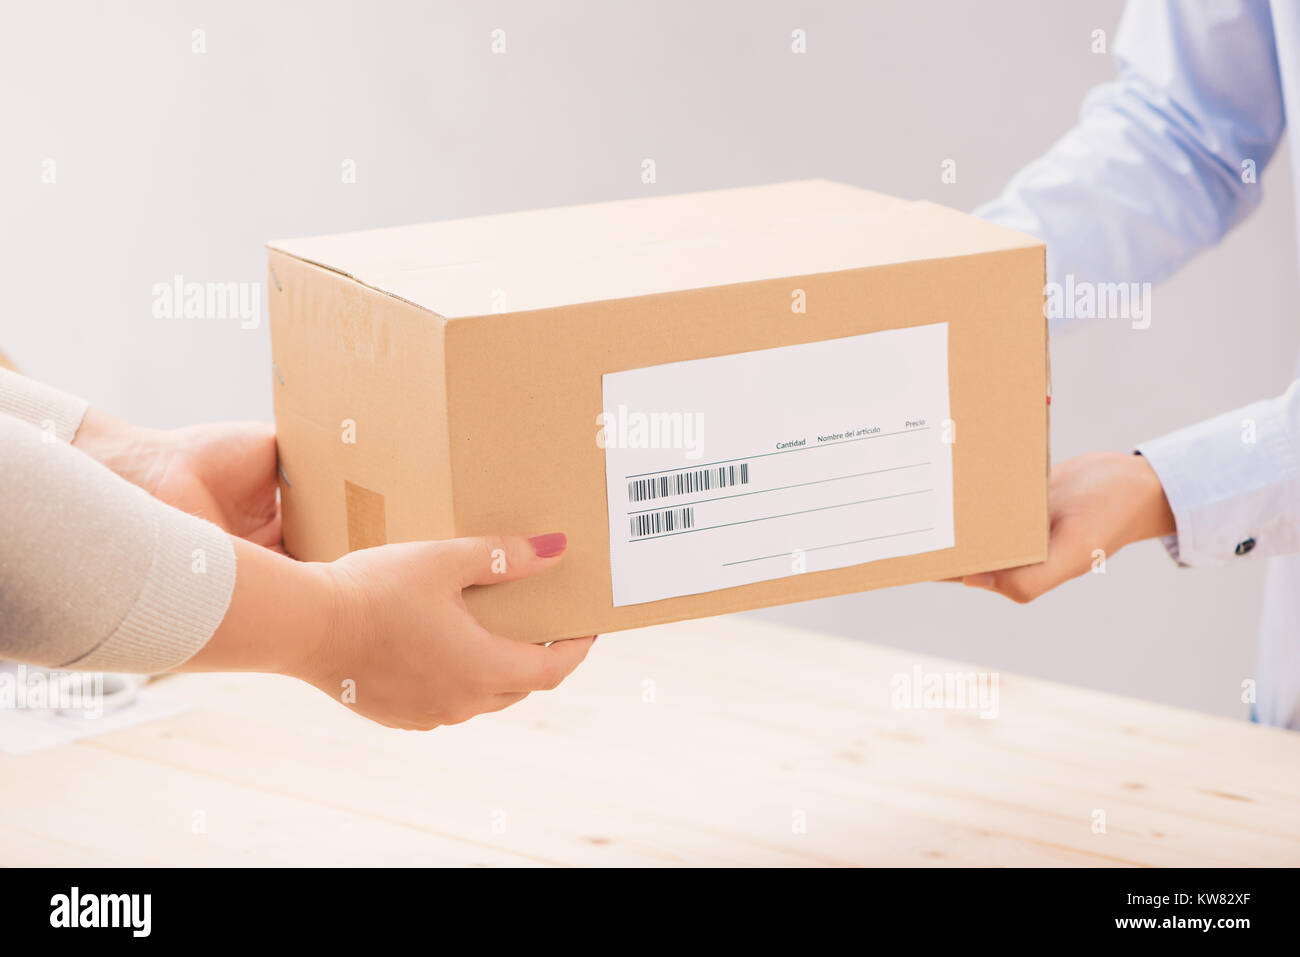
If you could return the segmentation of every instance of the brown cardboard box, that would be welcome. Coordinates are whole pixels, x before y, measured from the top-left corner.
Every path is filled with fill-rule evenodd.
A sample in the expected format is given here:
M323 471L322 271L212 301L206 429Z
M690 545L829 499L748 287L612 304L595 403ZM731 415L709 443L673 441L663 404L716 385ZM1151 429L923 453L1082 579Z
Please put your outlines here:
M378 543L491 534L567 532L570 548L559 567L533 579L467 590L469 608L490 629L528 642L587 635L1042 561L1047 550L1048 376L1042 243L929 202L909 202L821 180L510 214L270 243L270 306L285 545L300 559L325 560ZM633 409L602 421L610 395L647 393L708 437L672 452L647 449ZM647 526L641 517L696 502L710 517ZM831 567L857 556L923 546L921 551ZM740 459L758 478L748 485L724 474ZM677 387L709 414L671 406ZM855 405L859 384L866 404L834 421L823 412ZM634 381L611 374L673 364ZM644 473L646 502L632 501L634 476ZM762 578L718 588L738 574ZM947 384L947 417L935 390ZM710 366L688 361L738 355Z

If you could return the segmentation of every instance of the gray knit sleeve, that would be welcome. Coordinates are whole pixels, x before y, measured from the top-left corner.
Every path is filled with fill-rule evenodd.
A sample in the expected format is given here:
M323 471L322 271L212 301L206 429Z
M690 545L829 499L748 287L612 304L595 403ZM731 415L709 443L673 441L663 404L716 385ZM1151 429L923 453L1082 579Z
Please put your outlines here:
M0 414L6 414L36 426L63 442L72 442L87 409L86 401L4 368L0 368Z
M215 525L166 505L66 443L77 428L56 397L53 407L44 399L26 405L47 424L0 413L0 658L54 667L82 670L151 673L166 670L186 661L206 643L223 618L232 596L236 571L235 554L227 535Z

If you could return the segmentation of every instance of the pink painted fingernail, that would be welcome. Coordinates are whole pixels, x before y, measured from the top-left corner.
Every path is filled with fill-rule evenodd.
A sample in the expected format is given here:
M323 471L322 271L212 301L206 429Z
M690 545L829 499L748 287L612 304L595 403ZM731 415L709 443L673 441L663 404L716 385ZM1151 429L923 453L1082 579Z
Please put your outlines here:
M546 558L553 557L562 553L567 546L566 534L557 532L534 536L529 539L538 558Z

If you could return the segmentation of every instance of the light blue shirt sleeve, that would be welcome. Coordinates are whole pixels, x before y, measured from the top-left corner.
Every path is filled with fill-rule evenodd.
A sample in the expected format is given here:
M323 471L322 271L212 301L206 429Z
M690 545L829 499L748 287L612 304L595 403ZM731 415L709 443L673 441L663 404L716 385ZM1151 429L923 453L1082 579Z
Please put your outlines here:
M1259 175L1272 157L1284 131L1285 118L1271 13L1264 0L1223 0L1181 3L1176 0L1140 0L1128 4L1112 45L1119 73L1114 81L1092 89L1085 99L1079 121L1041 157L1017 173L1000 197L976 210L976 214L1043 239L1047 245L1048 282L1064 285L1156 282L1166 277L1205 248L1216 243L1260 203ZM1177 536L1165 542L1176 559L1191 566L1300 550L1300 474L1296 452L1300 442L1300 391L1295 384L1285 393L1140 445L1139 449L1159 475L1176 518ZM1054 331L1072 320L1053 320Z
M1300 383L1293 383L1281 397L1257 402L1139 445L1139 449L1156 471L1174 513L1178 534L1164 541L1172 556L1182 564L1202 566L1243 560L1244 555L1265 556L1300 552L1300 460L1296 453L1300 424Z

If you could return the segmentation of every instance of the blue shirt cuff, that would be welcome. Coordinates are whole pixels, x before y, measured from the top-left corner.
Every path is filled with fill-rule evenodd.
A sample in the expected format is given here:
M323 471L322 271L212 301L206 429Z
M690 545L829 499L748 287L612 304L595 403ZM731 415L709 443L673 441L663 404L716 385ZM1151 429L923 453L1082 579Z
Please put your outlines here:
M1175 518L1176 534L1162 540L1174 560L1185 566L1219 565L1267 556L1300 551L1300 464L1290 432L1295 407L1300 401L1300 391L1294 386L1277 399L1258 402L1141 444L1138 449L1158 475Z

